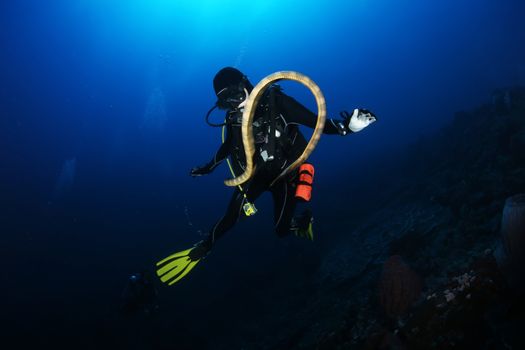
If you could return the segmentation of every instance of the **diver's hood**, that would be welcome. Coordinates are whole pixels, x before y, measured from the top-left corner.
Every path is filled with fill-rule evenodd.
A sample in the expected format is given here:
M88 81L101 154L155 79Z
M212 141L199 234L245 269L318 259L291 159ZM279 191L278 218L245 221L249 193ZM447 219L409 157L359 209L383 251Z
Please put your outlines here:
M232 67L225 67L218 72L215 76L213 80L213 87L216 95L218 96L219 92L229 87L238 85L242 82L250 93L253 88L252 84L248 81L247 76L237 69Z
M234 109L239 107L239 104L246 100L246 90L248 94L253 90L253 86L244 74L237 69L232 67L225 67L216 74L213 80L213 85L215 93L218 99L217 104L220 109Z

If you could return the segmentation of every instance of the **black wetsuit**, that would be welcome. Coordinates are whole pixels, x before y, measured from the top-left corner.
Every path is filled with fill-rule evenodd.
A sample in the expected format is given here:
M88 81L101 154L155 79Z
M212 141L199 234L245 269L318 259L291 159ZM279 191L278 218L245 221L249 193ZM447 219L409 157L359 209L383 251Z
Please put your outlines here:
M207 243L211 244L234 226L240 216L244 215L243 206L246 200L244 196L252 203L265 191L271 191L274 205L274 225L276 233L281 237L290 233L290 225L296 205L294 180L297 175L297 171L292 171L270 186L283 170L297 159L302 153L307 145L307 141L298 128L300 124L314 129L317 121L317 115L289 96L275 88L275 103L269 104L269 98L265 98L259 105L254 118L254 127L255 149L254 162L257 166L255 174L249 181L242 185L242 191L236 186L224 216L216 222L210 231ZM214 157L205 167L211 171L227 157L231 156L231 165L236 176L244 172L246 162L241 132L241 121L242 113L238 111L227 111L226 138ZM350 132L339 120L327 119L322 133L343 135ZM276 130L274 159L265 161L263 157L267 144L270 126ZM275 124L271 126L271 115L275 120Z

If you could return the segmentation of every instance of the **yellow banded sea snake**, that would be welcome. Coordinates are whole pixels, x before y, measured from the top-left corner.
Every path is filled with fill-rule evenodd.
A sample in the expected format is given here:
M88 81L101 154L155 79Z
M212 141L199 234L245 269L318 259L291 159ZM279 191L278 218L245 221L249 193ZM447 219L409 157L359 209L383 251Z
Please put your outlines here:
M312 93L315 97L318 109L318 115L316 125L312 135L307 145L302 154L277 177L271 184L272 185L283 176L294 169L305 161L316 147L324 128L326 117L326 105L324 97L319 87L308 77L300 73L293 71L280 71L269 75L262 79L254 88L247 98L245 108L243 112L241 130L246 159L246 167L244 173L232 179L224 180L226 186L237 186L246 182L255 174L255 166L253 163L253 156L255 152L255 147L253 133L253 120L259 101L267 87L276 82L282 80L290 80L298 82L306 86Z

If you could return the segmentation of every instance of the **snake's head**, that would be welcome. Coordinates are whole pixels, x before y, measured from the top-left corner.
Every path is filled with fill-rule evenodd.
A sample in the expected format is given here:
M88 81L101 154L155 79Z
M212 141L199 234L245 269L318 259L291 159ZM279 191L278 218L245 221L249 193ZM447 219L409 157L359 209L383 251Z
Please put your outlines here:
M240 111L243 111L245 106L246 106L247 101L249 96L249 93L245 87L244 90L245 95L244 100L240 103L238 107Z

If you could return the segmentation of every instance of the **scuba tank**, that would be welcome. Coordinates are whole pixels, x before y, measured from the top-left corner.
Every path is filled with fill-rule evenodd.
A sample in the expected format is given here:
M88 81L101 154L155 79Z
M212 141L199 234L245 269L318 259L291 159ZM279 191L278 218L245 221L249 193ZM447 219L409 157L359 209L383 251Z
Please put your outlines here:
M296 191L294 196L298 199L306 202L310 201L312 189L314 173L314 168L312 164L308 163L304 163L299 167L298 174L298 178Z

